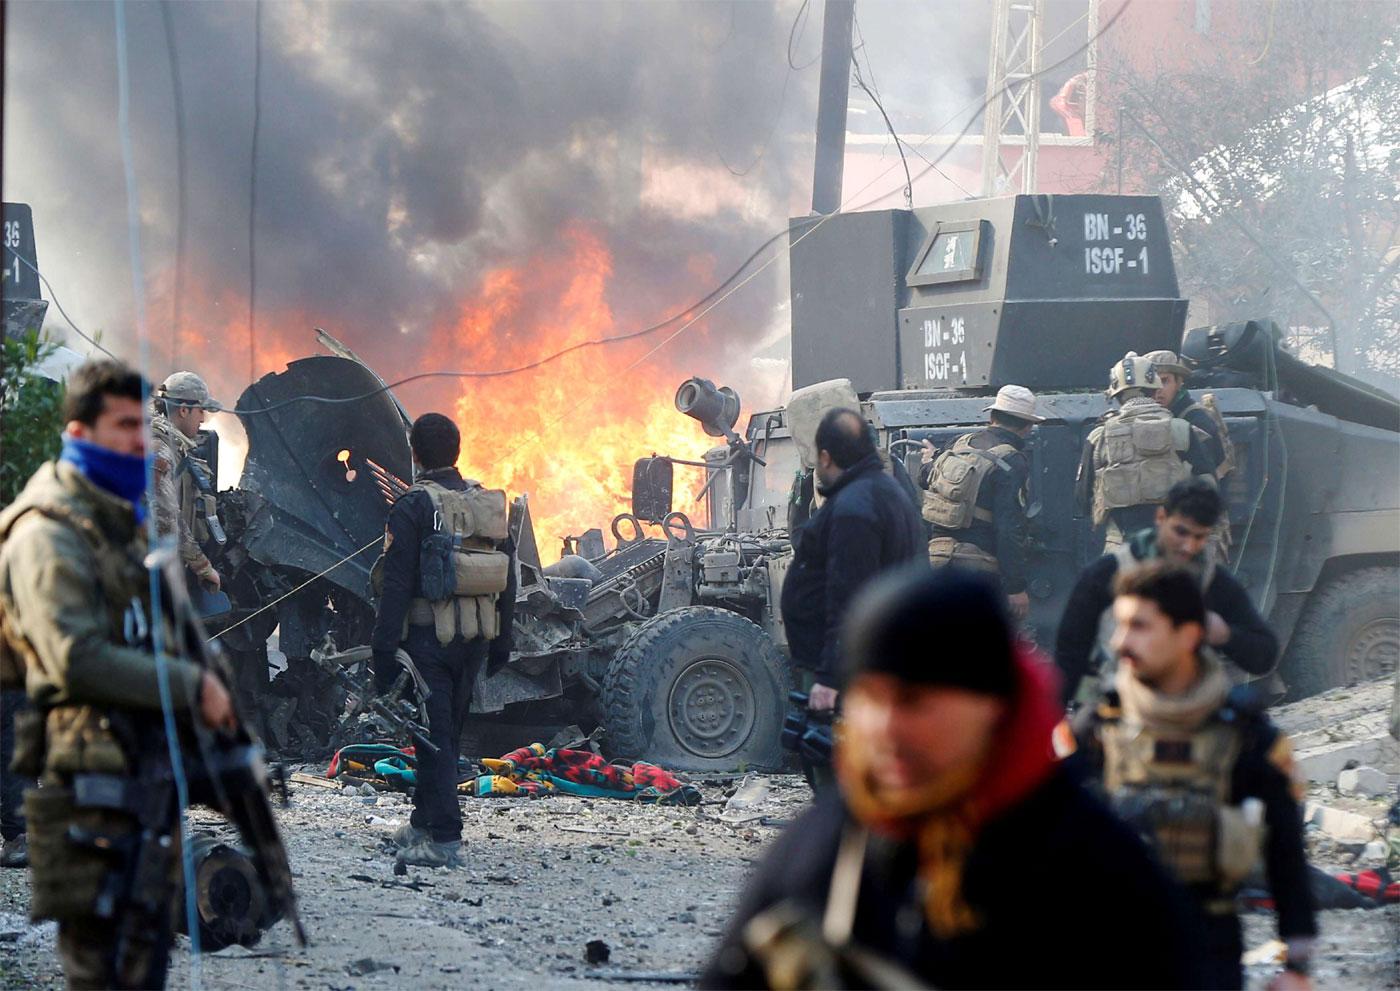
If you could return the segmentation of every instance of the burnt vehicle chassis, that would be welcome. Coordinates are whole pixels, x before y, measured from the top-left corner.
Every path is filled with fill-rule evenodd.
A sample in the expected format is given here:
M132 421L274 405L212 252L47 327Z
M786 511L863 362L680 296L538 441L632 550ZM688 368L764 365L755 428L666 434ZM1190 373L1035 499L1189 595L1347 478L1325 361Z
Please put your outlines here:
M790 550L784 530L740 534L698 529L681 513L669 513L669 494L665 509L651 514L662 536L646 536L646 524L630 513L613 520L616 548L590 561L576 555L542 568L524 495L512 505L511 525L518 549L518 588L511 660L489 678L483 670L473 691L471 733L486 723L599 727L608 755L696 771L779 766L782 760L779 738L788 685L777 599ZM210 550L234 609L215 625L236 669L239 690L270 748L286 756L319 757L354 738L368 685L366 664L349 665L344 674L324 660L368 643L375 617L369 570L378 555L388 509L411 475L405 412L388 391L358 402L303 402L304 397L343 401L375 392L384 383L351 353L323 335L335 355L303 358L249 386L236 406L248 436L248 453L238 487L218 493L219 516L229 539ZM746 456L747 445L730 431L730 449L715 452L717 471ZM276 630L287 667L269 679L268 637ZM381 723L369 726L394 737L394 727ZM737 396L726 411L737 417Z

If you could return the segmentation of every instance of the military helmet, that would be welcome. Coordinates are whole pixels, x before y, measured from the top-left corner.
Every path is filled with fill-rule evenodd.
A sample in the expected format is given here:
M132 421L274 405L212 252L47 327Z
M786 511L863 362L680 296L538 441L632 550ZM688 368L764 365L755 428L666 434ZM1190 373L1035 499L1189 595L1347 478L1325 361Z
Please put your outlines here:
M1156 365L1150 357L1144 357L1130 351L1122 359L1111 368L1108 396L1115 397L1128 390L1135 389L1155 391L1161 384Z
M175 405L187 407L196 407L212 411L221 408L212 399L207 385L199 375L188 371L178 371L170 375L156 390L156 398Z
M1163 349L1150 352L1144 356L1147 360L1152 361L1158 373L1173 374L1183 379L1190 375L1190 370L1181 360L1175 352Z

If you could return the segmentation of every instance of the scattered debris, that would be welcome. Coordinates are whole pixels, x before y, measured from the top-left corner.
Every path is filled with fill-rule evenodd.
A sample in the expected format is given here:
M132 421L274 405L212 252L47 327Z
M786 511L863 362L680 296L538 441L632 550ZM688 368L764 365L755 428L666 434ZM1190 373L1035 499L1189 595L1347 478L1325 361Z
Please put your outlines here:
M1335 841L1343 843L1368 843L1376 837L1376 831L1370 819L1360 814L1339 809L1317 802L1311 801L1306 804L1304 812L1304 821L1315 826Z
M608 943L600 939L595 939L587 942L585 946L585 961L591 965L609 962L611 955L611 948Z
M351 962L346 968L346 972L351 976L364 976L386 970L391 970L397 973L400 969L400 965L367 957Z
M1369 798L1384 798L1395 792L1389 776L1374 767L1361 766L1342 770L1337 777L1337 790L1344 795L1358 795Z
M765 803L771 792L769 779L749 773L742 780L732 796L728 800L719 816L720 820L730 824L744 823L762 818L765 814L757 808Z
M303 772L293 772L288 779L293 783L328 789L341 789L340 781L331 780L319 775L314 775Z

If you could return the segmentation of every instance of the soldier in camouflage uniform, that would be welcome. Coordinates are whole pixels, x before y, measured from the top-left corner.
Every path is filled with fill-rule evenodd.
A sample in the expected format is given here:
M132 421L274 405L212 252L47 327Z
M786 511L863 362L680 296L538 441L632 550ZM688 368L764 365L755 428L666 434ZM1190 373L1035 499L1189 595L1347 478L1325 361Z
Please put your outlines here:
M155 392L151 428L154 441L154 492L151 500L159 536L177 535L180 559L194 580L206 592L219 591L222 578L201 548L201 542L210 539L208 519L213 515L212 496L200 492L197 473L209 477L209 467L194 452L200 429L208 412L217 408L204 381L193 372L182 371L171 374Z
M142 409L143 382L139 374L115 362L98 361L80 366L68 381L62 454L39 469L16 501L0 515L0 679L8 688L22 681L33 707L17 725L16 770L39 778L40 787L25 794L32 885L31 918L58 920L58 953L71 988L159 987L164 984L176 899L179 831L177 808L156 824L167 855L169 898L131 902L130 851L148 811L138 773L145 755L167 746L156 662L145 635L153 616L141 517L146 475ZM186 659L167 658L168 682L176 719L197 719L209 727L230 728L236 719L222 682Z
M1156 510L1173 485L1194 475L1213 476L1214 466L1206 450L1207 435L1161 406L1153 397L1160 383L1153 361L1130 352L1110 370L1109 394L1119 405L1087 436L1077 475L1077 500L1082 510L1091 510L1095 526L1107 524L1105 552L1112 552L1132 534L1153 525Z

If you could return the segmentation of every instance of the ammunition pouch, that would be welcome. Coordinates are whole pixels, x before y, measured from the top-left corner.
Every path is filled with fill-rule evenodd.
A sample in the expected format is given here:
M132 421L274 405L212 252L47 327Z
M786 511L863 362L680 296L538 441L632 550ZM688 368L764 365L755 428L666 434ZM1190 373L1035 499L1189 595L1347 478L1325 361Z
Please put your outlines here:
M56 706L48 711L45 723L46 747L43 771L56 775L68 775L86 773L124 775L131 773L132 767L127 751L114 729L111 716L91 706Z
M98 903L126 870L129 851L140 832L135 818L116 810L79 806L73 788L47 782L43 787L27 790L24 799L31 878L30 916L33 921L93 916Z
M430 496L434 511L434 531L421 541L419 564L419 596L412 601L406 625L433 625L438 641L445 645L457 637L495 639L501 630L496 601L509 585L510 557L495 546L509 535L504 491L486 489L470 481L465 490L450 490L431 481L417 485Z
M43 772L46 747L45 732L46 714L31 707L14 714L14 751L8 770L24 778L35 779Z
M957 530L966 529L976 520L991 522L992 516L990 511L976 507L980 491L986 477L996 470L1011 471L1005 459L1016 450L1005 443L983 451L970 445L975 434L968 434L958 439L951 448L941 453L934 462L927 487L924 492L922 514L925 520L944 529Z
M995 575L999 575L999 563L995 557L976 545L950 536L936 536L929 541L928 551L931 564L936 568L951 565L956 565L980 572Z
M1265 837L1262 819L1250 820L1241 807L1227 803L1231 774L1242 745L1237 729L1231 725L1215 723L1186 736L1160 736L1138 725L1128 728L1115 720L1104 726L1105 786L1115 811L1138 830L1180 882L1189 887L1230 895L1256 867Z

